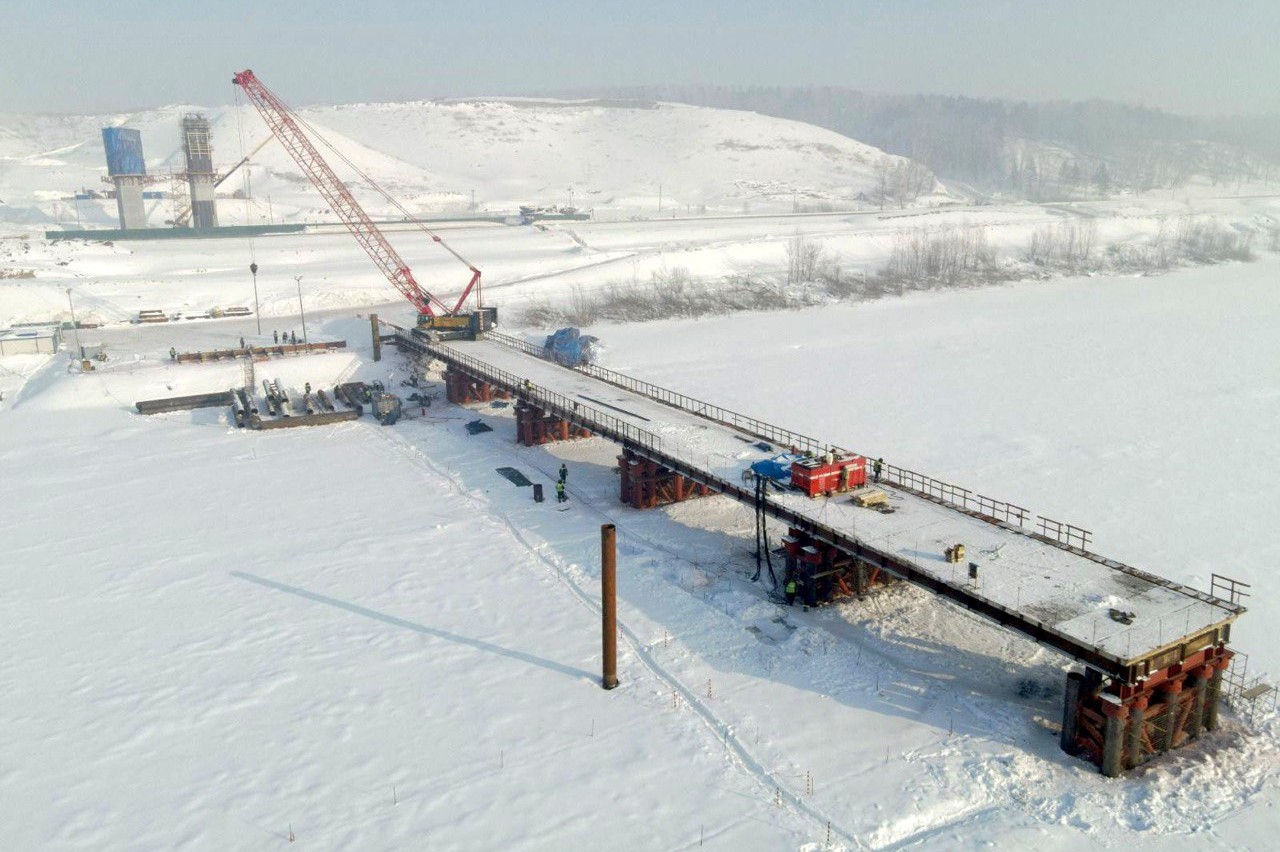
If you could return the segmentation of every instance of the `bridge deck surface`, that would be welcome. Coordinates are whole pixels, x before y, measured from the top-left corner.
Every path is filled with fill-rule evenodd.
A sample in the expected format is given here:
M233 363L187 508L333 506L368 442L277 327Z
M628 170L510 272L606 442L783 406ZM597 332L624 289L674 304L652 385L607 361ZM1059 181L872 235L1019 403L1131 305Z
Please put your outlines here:
M769 500L916 567L937 580L1051 630L1122 663L1145 659L1162 649L1234 619L1239 610L1227 603L1167 581L1159 582L1116 569L1024 533L992 524L895 487L879 486L891 497L892 515L854 505L848 496L811 499L798 492L770 494ZM759 449L757 437L491 341L450 342L449 348L630 423L657 436L661 453L736 484L752 462L767 458L784 448ZM957 542L966 545L965 565L948 563L942 551ZM1132 625L1118 622L1109 615L1112 609L1135 613ZM978 581L968 580L968 561L980 564Z

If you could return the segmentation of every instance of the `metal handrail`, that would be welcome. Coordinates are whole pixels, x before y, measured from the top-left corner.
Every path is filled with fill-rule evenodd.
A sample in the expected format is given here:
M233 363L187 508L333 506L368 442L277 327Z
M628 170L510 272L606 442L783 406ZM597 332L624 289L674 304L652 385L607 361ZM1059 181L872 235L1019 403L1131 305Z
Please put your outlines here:
M1092 533L1084 528L1040 517L1039 521L1048 521L1054 535L1038 534L1026 528L1033 514L1025 507L977 494L969 490L904 468L884 463L880 479L937 503L947 505L975 518L1041 540L1094 562L1237 613L1245 611L1245 607L1090 551L1085 548L1092 544ZM589 364L575 370L687 412L761 436L780 444L814 452L825 452L828 446L816 440L642 380ZM575 410L590 411L592 417L616 424L615 430L624 440L674 459L683 458L678 444L673 454L657 435L544 389L536 389L546 398L558 397L562 416ZM490 330L485 337L546 361L544 349L525 341ZM720 492L733 493L741 491L740 487L706 471L699 478ZM465 357L475 365L484 363L451 349L450 357ZM692 469L699 463L691 457L685 461ZM834 452L847 452L837 447L830 447ZM831 535L843 537L831 529Z

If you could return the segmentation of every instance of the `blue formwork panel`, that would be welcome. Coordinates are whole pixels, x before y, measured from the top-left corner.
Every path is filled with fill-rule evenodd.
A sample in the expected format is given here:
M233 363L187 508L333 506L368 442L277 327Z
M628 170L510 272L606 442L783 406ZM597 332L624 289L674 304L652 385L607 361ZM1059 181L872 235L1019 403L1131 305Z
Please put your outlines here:
M140 131L136 129L120 127L102 128L102 133L109 175L142 175L146 174Z

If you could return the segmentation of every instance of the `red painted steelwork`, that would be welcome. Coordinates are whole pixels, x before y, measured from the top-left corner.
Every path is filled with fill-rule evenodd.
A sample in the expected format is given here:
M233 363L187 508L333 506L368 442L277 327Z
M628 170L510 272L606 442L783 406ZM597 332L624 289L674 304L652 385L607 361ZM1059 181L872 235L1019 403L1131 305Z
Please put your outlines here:
M510 394L502 388L477 379L459 370L448 368L444 375L447 401L457 404L465 404L511 398Z
M1121 718L1121 742L1113 746L1120 753L1120 768L1132 769L1167 751L1177 748L1213 727L1217 715L1209 710L1220 699L1217 690L1211 686L1215 674L1227 666L1234 653L1222 645L1216 645L1192 654L1183 661L1153 673L1142 681L1130 684L1095 679L1092 687L1081 692L1077 707L1078 723L1075 752L1107 770L1105 758L1108 749L1106 717Z
M593 433L585 428L558 417L547 415L543 409L522 400L517 402L515 410L518 443L527 446L536 446L552 442L592 437Z
M623 503L638 509L652 508L710 494L711 490L705 485L693 481L625 448L618 458L620 470L620 498Z

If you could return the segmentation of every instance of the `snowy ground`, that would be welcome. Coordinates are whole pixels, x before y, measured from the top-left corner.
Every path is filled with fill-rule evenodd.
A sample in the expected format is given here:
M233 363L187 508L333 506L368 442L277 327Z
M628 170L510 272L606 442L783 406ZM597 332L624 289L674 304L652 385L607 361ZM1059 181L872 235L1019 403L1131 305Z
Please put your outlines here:
M437 401L424 416L387 430L366 422L265 434L232 430L219 410L145 418L130 411L133 399L220 389L239 380L238 366L170 366L166 349L221 346L254 327L239 321L100 330L113 360L92 375L68 374L64 358L12 368L0 412L0 481L21 490L3 517L0 686L11 699L0 706L0 835L8 848L261 847L296 837L313 848L561 848L610 841L623 848L827 848L853 848L921 845L1162 848L1185 839L1219 848L1268 848L1280 771L1274 718L1251 730L1229 717L1221 733L1118 782L1056 750L1062 659L907 587L813 613L782 610L749 581L751 516L716 497L650 513L619 506L610 445L600 439L534 450L513 445L509 409L460 410ZM1192 584L1212 567L1258 584L1236 644L1273 669L1270 524L1277 506L1267 487L1280 463L1262 438L1276 418L1273 261L1148 279L1093 279L930 296L815 311L605 329L609 365L1004 496L1063 513L1095 529L1100 550ZM619 524L623 687L610 694L598 689L598 525ZM406 369L397 356L373 366L357 351L264 364L257 373L294 387L352 375L398 381ZM562 458L571 466L569 510L539 504L493 471L508 464L547 484ZM1175 496L1201 490L1196 459L1208 445L1223 496L1210 505ZM361 341L367 323L336 312L317 318L311 332ZM478 415L496 431L470 437L461 426Z

